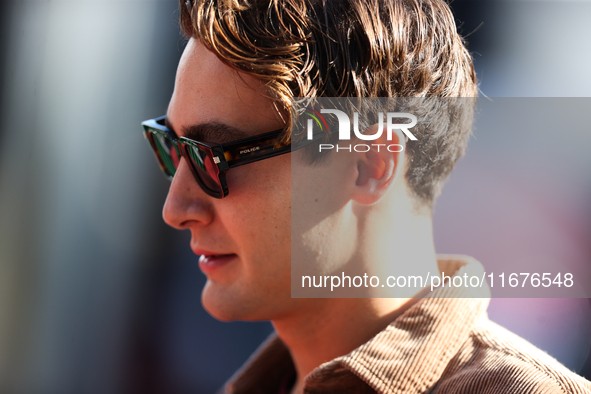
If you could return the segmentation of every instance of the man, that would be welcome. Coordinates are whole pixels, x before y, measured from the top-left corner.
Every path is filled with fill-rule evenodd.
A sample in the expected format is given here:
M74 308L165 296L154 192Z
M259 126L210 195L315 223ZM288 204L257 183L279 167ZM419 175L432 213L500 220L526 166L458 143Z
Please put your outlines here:
M423 393L470 393L591 392L591 384L531 345L490 322L486 316L487 299L480 293L441 287L425 296L426 291L395 291L393 298L292 298L292 267L315 266L325 272L340 272L352 260L367 268L383 264L391 251L410 274L427 271L455 276L482 271L478 263L466 257L438 258L433 247L431 213L441 185L466 147L474 106L464 104L457 126L438 134L419 129L417 145L399 127L374 142L397 145L402 149L333 154L318 160L307 148L291 151L288 144L294 139L293 97L477 97L477 84L471 58L458 34L449 7L440 0L315 0L189 1L181 3L181 28L190 38L179 65L174 90L166 118L145 122L146 134L162 166L172 181L162 216L171 227L191 230L191 247L208 279L201 297L207 311L220 320L271 320L276 332L224 388L228 393ZM377 134L377 123L365 132Z

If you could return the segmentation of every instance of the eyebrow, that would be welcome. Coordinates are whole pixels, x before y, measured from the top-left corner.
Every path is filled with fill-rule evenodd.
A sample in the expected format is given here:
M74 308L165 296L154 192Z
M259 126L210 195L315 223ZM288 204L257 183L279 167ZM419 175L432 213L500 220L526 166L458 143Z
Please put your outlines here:
M183 132L181 136L172 126L166 117L165 123L167 128L174 132L179 137L184 137L201 142L207 142L221 144L245 138L249 136L249 134L238 128L219 122L209 122L192 125L182 128Z

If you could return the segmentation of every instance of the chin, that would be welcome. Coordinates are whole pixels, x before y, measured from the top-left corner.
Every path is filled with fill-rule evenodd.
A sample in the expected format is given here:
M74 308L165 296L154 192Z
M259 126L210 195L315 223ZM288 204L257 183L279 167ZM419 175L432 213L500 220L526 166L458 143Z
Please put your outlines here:
M239 320L247 321L270 320L263 314L259 312L261 308L257 308L251 297L246 296L240 292L232 288L232 286L221 285L208 280L202 292L201 301L204 308L211 316L221 321L227 322Z

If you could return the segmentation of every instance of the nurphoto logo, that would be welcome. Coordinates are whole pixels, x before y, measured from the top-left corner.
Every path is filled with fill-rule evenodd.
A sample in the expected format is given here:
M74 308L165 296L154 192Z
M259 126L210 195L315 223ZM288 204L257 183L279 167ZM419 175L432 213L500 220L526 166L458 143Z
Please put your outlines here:
M398 112L387 112L385 117L381 111L378 115L378 128L374 134L363 134L359 129L359 112L353 112L353 131L355 136L359 139L365 141L374 141L380 138L386 132L387 141L392 141L393 131L399 129L411 140L418 140L409 129L415 126L417 122L417 118L413 114ZM315 124L319 127L321 132L330 132L326 121L322 114L330 114L336 116L338 123L338 129L339 141L344 141L351 140L351 121L348 115L343 111L335 109L320 109L320 112L307 108L304 114L310 116L307 120L307 140L314 140L314 130ZM398 144L350 144L345 146L329 144L319 144L319 151L336 149L337 152L341 150L361 152L366 152L370 150L373 145L379 152L381 146L391 152L399 152L403 150L405 146ZM402 119L409 119L411 122L403 123L398 123Z

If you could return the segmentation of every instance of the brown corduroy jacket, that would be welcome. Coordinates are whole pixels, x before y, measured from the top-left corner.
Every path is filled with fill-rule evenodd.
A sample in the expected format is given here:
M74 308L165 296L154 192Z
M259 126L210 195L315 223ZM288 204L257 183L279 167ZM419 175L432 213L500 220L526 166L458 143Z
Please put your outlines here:
M478 297L483 295L470 289L439 288L411 307L371 340L350 353L323 364L310 373L305 379L305 393L384 393L395 394L428 393L432 394L465 393L509 394L514 393L591 393L591 383L572 372L548 355L521 338L489 320L486 311L490 298L465 298L470 295ZM225 386L224 392L230 394L276 394L287 377L296 375L288 349L276 335L272 335ZM471 275L483 269L474 259L456 258L439 261L440 270L462 275L467 272Z

